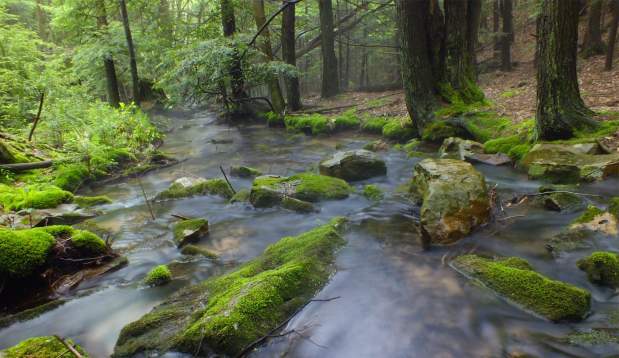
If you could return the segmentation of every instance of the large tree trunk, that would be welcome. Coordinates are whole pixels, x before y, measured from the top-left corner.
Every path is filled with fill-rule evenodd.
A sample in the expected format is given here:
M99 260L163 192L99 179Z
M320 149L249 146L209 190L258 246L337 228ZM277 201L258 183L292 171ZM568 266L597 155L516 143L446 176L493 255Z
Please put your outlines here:
M473 66L475 73L475 77L477 73L476 69L477 65L476 50L478 45L478 41L481 18L482 0L469 0L468 11L469 15L467 29L467 55L471 57L470 60Z
M500 41L499 35L500 25L500 16L501 12L500 5L500 0L492 0L493 6L492 12L493 22L493 31L494 53L494 57L497 61L499 59Z
M585 35L585 39L583 45L583 53L584 57L588 57L596 55L603 54L605 50L605 45L602 39L601 28L601 20L603 1L601 0L591 0L589 8L587 31Z
M543 0L540 16L538 20L537 43L539 58L537 66L537 107L536 126L539 139L548 140L572 138L575 129L594 126L594 122L590 118L593 113L586 107L580 95L577 74L578 21L579 5L577 1L553 0Z
M437 80L433 72L432 59L432 43L430 43L431 19L431 0L421 0L413 2L408 0L396 0L397 19L400 36L400 47L402 70L401 70L407 108L414 125L420 135L423 131L423 128L432 120L434 107L437 103L435 96Z
M283 113L285 107L285 103L282 94L277 77L273 76L267 80L270 91L273 108L277 113ZM264 8L264 0L252 0L253 10L256 25L258 32L266 22L266 18ZM273 56L269 29L265 28L261 34L260 47L266 58L269 62L273 60Z
M324 99L339 94L338 67L334 46L334 30L333 19L332 0L319 0L319 5L321 36L322 68L322 76L321 95Z
M128 48L130 63L130 70L132 81L132 89L134 101L138 106L140 104L141 98L137 65L135 50L130 27L127 9L125 0L119 0L119 4L121 16Z
M114 107L118 107L120 102L120 96L114 61L111 54L107 53L103 59L106 78L108 102ZM107 33L107 28L108 26L105 5L103 0L97 0L95 4L97 12L97 23L98 29L104 33Z
M232 59L229 71L232 103L235 112L240 112L241 108L245 107L243 100L248 97L244 88L244 77L242 69L240 54L235 47L232 55ZM234 7L231 0L220 0L221 13L223 34L226 38L230 38L234 37L236 30L236 22L235 18Z
M502 11L503 27L501 43L501 69L504 71L511 71L512 67L511 47L512 43L513 33L513 11L512 0L503 0L502 7Z
M284 10L282 16L282 56L284 61L289 65L296 66L295 41L295 4L289 4ZM300 109L301 105L299 85L299 81L298 77L290 77L286 79L286 89L288 106L290 110L294 111ZM283 0L283 5L285 5L287 1Z
M608 37L608 47L606 57L605 69L609 71L612 69L615 47L617 39L617 30L619 22L619 0L611 0L612 10L613 15Z
M453 103L459 101L470 103L483 100L484 96L482 91L476 86L476 72L474 60L474 44L477 40L476 36L480 18L475 0L444 0L445 14L446 38L445 47L446 55L442 94L445 100Z

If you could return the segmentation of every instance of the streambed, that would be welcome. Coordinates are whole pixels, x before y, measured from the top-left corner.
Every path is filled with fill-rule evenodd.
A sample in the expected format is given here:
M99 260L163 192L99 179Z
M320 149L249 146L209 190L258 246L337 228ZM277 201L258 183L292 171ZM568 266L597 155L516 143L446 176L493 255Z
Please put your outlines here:
M84 191L89 195L109 195L115 203L101 207L106 213L94 221L114 234L114 247L130 260L127 267L99 278L84 282L68 297L66 303L36 318L0 329L0 350L29 337L54 334L74 339L95 357L109 357L122 327L140 317L181 287L226 271L258 255L270 244L285 236L298 234L326 222L334 216L348 216L351 226L345 237L348 243L337 255L337 273L317 297L338 299L326 302L312 302L282 329L292 333L273 339L253 353L254 357L288 356L293 357L458 357L473 356L498 357L517 352L549 357L608 355L619 352L619 344L590 347L572 346L562 340L567 334L590 327L608 327L608 315L618 311L619 297L611 290L589 284L584 273L576 268L575 262L587 253L582 251L554 259L545 251L544 240L559 232L578 214L564 214L521 206L507 209L510 220L479 231L455 245L424 251L413 227L415 212L410 203L394 194L396 188L410 179L413 167L422 158L408 158L404 152L392 149L379 153L387 163L388 175L354 184L358 192L345 200L319 203L320 213L300 214L277 208L256 210L242 203L230 204L215 195L155 203L153 207L157 220L151 221L137 180L130 179ZM220 124L210 112L164 115L171 128L163 149L184 162L153 172L140 179L150 197L165 189L175 179L184 176L221 177L219 166L244 165L255 167L266 173L286 175L315 169L318 162L338 149L358 149L374 138L365 134L345 133L329 137L315 138L258 125L229 126ZM591 290L593 315L580 324L554 324L535 317L506 303L491 292L472 284L445 264L447 258L472 251L524 257L542 274ZM175 246L170 228L175 219L170 214L208 218L211 234L199 244L220 255L220 262L183 256ZM504 199L518 193L536 192L540 184L511 168L476 165ZM146 289L139 282L154 265L171 262L177 277L170 285ZM619 196L619 180L613 179L604 182L583 186L577 191L605 196ZM374 203L359 194L363 185L377 184L387 194L384 200ZM619 251L619 241L609 239L596 242L597 249ZM251 187L250 179L230 178L235 189Z

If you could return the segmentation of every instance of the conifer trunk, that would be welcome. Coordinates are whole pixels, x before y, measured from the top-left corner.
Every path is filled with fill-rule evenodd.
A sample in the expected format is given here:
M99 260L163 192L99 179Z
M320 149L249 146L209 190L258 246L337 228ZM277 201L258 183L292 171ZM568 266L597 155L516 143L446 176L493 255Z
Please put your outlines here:
M583 53L584 57L590 57L596 55L603 54L605 50L605 45L602 39L601 28L601 23L603 0L591 0L589 9L587 29L583 46Z
M295 4L289 4L284 10L282 16L282 56L284 61L288 64L296 67L295 28ZM291 77L286 79L286 89L288 106L290 110L294 111L300 109L301 105L299 85L299 81L298 77ZM286 1L284 0L283 2L285 6Z
M338 61L335 52L334 43L335 41L334 32L332 0L318 0L319 4L319 10L321 34L322 67L321 96L324 98L333 97L339 93L338 66Z
M502 11L503 27L501 43L501 69L504 71L511 71L512 67L512 61L511 50L513 35L513 9L512 0L503 0L502 7Z
M111 54L106 54L103 60L104 64L107 89L107 97L109 104L115 107L118 107L120 103L120 98L118 82L113 58ZM105 34L107 34L107 30L108 24L104 0L96 0L97 24L99 30Z
M141 99L141 95L140 91L136 55L129 22L127 9L125 0L119 0L119 6L125 34L129 54L130 64L130 70L132 81L132 89L134 101L139 106Z
M619 0L611 0L612 10L612 17L611 24L608 37L608 47L606 57L605 69L609 71L612 70L613 60L616 42L617 40L617 31L619 23Z

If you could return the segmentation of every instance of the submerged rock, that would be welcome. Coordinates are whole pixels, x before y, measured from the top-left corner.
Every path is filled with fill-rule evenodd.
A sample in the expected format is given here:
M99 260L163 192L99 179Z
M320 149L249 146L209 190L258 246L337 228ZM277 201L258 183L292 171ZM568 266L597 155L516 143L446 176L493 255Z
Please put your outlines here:
M619 255L612 252L594 252L589 256L578 261L577 264L578 268L586 272L589 280L594 283L613 288L619 288Z
M355 181L368 179L377 176L381 176L387 174L387 169L384 161L378 157L375 153L367 150L354 150L350 151L337 152L330 158L321 162L319 166L320 174L343 179L347 181Z
M196 355L210 356L215 354L236 355L248 344L267 334L299 308L311 299L320 288L324 286L333 272L334 252L345 243L340 234L344 219L334 219L329 223L295 237L287 237L268 247L263 254L230 273L209 279L201 283L181 290L138 320L125 326L121 332L114 351L114 357L130 357L140 354L163 353L169 351L187 352Z
M559 187L549 186L543 186L538 189L541 195L537 196L535 201L548 210L563 212L574 212L585 209L586 205L581 196L563 190Z
M613 215L594 206L589 206L583 214L572 222L569 229L572 230L581 230L583 229L588 231L600 233L609 236L618 236L618 231L617 227L618 223L617 218Z
M539 179L546 180L553 183L567 183L590 182L602 180L609 176L619 175L619 153L598 155L584 154L579 150L570 145L556 144L536 144L522 159L521 164L527 168L530 179Z
M457 241L470 233L477 227L487 222L490 216L490 201L486 184L483 175L474 169L472 165L463 161L448 159L425 159L416 165L414 171L413 184L422 200L420 225L424 241L431 244L449 244Z
M258 170L254 168L243 166L234 166L230 168L230 175L242 178L251 178L256 177L262 175L262 173Z
M0 356L8 358L49 358L67 356L71 356L73 355L61 341L56 336L45 336L41 337L33 337L21 342L15 346L6 349L0 352ZM90 356L78 345L71 340L67 339L65 343L71 346L85 358Z
M209 224L207 220L197 218L199 219L192 219L184 220L174 225L173 231L174 235L174 240L179 248L186 244L196 242L209 233Z
M464 275L481 283L507 300L526 310L555 322L570 321L579 321L585 318L589 312L591 296L589 292L567 283L550 279L534 271L526 260L515 257L496 259L489 259L474 255L464 255L453 260L451 266Z
M167 265L158 265L149 271L144 279L144 283L149 286L160 286L166 284L172 280L172 275L170 270Z
M158 200L172 199L188 197L200 195L218 195L228 199L233 197L234 193L228 184L224 179L211 179L197 178L183 177L174 181L170 187L156 196L155 199Z
M309 173L303 173L287 177L283 177L271 175L263 176L256 178L253 183L250 195L250 201L253 206L257 208L263 208L276 206L281 204L285 197L290 197L299 200L312 203L324 200L337 200L347 198L352 189L345 181L337 178Z
M191 244L187 244L181 249L181 253L184 255L193 256L203 256L210 259L214 259L213 260L218 258L217 254L205 248Z
M380 139L368 143L362 148L373 152L384 151L388 150L390 145L385 141Z

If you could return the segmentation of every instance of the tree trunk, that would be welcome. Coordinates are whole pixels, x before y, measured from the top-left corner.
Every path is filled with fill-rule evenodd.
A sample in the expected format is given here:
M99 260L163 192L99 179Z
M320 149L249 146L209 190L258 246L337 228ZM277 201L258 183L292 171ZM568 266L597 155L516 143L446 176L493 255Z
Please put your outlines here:
M321 97L326 98L337 95L339 92L338 69L337 58L335 54L334 43L334 30L333 19L332 0L319 0L319 8L321 35L322 69L321 92Z
M444 0L446 35L445 48L446 52L442 94L443 98L451 103L460 101L466 103L471 103L483 100L484 96L482 91L476 86L476 73L474 61L474 44L480 17L474 0Z
M502 9L503 29L502 33L501 50L501 69L504 71L511 71L512 67L511 47L512 43L513 33L513 25L512 0L503 0Z
M468 11L469 15L467 33L467 55L471 57L470 60L473 66L475 77L477 77L477 62L476 51L478 43L479 31L481 20L481 16L482 0L469 0Z
M572 137L576 129L595 126L590 117L593 113L585 105L580 95L577 74L578 21L579 5L577 1L553 0L543 0L541 6L541 13L538 20L537 43L539 58L537 66L537 105L536 126L538 138L544 140L566 139Z
M136 56L135 50L130 27L126 4L125 0L119 0L119 6L125 34L129 54L130 64L130 70L132 81L132 89L134 101L138 106L141 100L141 96L139 88L139 81Z
M430 5L431 0L421 0L413 2L406 0L396 0L397 19L400 36L400 49L402 69L401 70L407 109L419 136L423 132L423 128L432 120L434 108L437 104L435 96L437 81L434 75L430 48L433 46L430 41L431 21Z
M267 80L270 91L272 104L273 104L273 109L279 113L283 113L285 107L285 103L282 94L277 77L273 76ZM252 0L253 10L257 30L260 30L266 22L266 18L264 10L264 0ZM265 28L260 35L261 39L260 43L260 47L265 56L268 61L273 61L273 56L270 38L270 33L268 28Z
M120 99L119 88L116 73L114 61L111 53L107 53L103 59L106 77L107 89L107 97L109 104L115 107L119 107ZM107 26L108 28L107 18L104 0L97 0L95 4L97 13L97 25L99 30L105 34L107 34Z
M500 0L493 0L493 7L492 11L493 21L493 30L494 52L494 57L497 61L499 57L500 41L499 35L500 25Z
M616 42L617 40L617 30L619 22L619 0L611 0L612 10L613 15L608 37L608 47L606 57L605 69L609 71L612 70L613 60Z
M282 33L281 37L282 47L282 56L284 61L289 65L296 66L295 41L295 5L293 4L287 6L282 15ZM301 106L299 83L298 77L290 77L286 79L286 84L287 100L289 109L293 111L299 110ZM283 0L283 4L285 5L287 1Z
M248 97L244 88L244 78L240 56L237 48L235 47L231 56L232 59L229 71L230 79L231 95L235 113L245 106L242 101ZM233 38L236 32L236 24L233 4L231 0L220 0L220 1L223 34L227 38Z
M583 55L585 58L605 53L605 45L602 39L601 28L601 18L603 2L602 0L591 0L589 9L587 30L585 35L585 39L583 45Z

